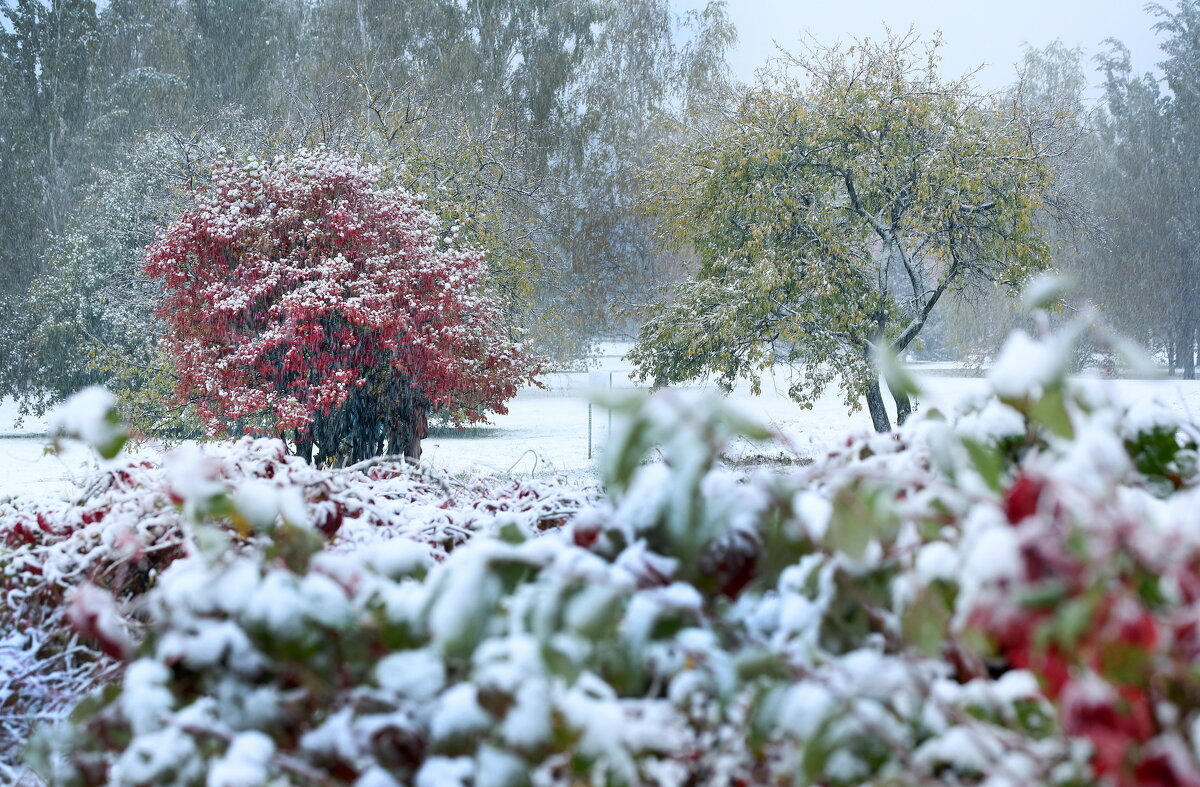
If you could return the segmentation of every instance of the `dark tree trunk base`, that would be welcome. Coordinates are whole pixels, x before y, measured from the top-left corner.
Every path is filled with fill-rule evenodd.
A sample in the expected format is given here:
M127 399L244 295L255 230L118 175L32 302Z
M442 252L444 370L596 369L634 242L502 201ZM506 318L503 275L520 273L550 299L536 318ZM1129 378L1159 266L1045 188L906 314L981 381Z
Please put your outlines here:
M425 408L419 408L407 425L408 429L407 442L404 453L406 457L414 461L419 461L422 454L421 440L428 436L428 426Z
M406 420L393 428L388 435L388 453L402 455L413 461L419 461L422 455L421 440L428 436L428 424L426 410L422 408L416 408Z
M311 438L303 439L297 436L295 442L295 454L303 459L308 463L312 465L314 444Z
M874 428L876 432L884 433L892 431L878 378L872 380L868 387L867 394L867 404Z
M897 426L903 425L908 419L912 412L912 404L911 399L907 393L892 394L896 405L896 410L897 414L896 419Z

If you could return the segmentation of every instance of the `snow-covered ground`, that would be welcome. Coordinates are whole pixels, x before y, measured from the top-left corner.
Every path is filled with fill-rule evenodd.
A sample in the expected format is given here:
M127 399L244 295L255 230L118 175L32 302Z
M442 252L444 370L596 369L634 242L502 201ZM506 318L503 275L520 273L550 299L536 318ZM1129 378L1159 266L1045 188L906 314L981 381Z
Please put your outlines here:
M592 405L592 459L588 457L589 395L597 382L619 389L634 388L621 344L603 347L597 368L592 371L552 374L545 378L547 389L526 388L510 403L507 415L494 415L490 426L460 430L440 430L424 442L424 455L433 465L453 473L510 473L516 476L552 474L590 476L606 441L609 422L607 410ZM787 371L782 369L764 379L762 396L753 396L747 383L740 384L728 401L785 435L796 455L815 458L853 432L871 429L866 409L849 414L836 387L832 387L807 411L787 398ZM45 453L44 422L30 418L20 430L13 425L18 413L12 401L0 402L0 435L19 435L0 437L0 494L49 494L66 491L92 468L96 460L88 450L73 445L57 457ZM1200 421L1200 381L1162 380L1090 380L1086 384L1099 387L1121 402L1156 398L1191 421ZM986 381L944 364L914 367L926 388L917 409L935 407L950 412L956 404L985 390ZM146 446L140 450L153 456L155 450ZM703 392L697 386L686 392Z

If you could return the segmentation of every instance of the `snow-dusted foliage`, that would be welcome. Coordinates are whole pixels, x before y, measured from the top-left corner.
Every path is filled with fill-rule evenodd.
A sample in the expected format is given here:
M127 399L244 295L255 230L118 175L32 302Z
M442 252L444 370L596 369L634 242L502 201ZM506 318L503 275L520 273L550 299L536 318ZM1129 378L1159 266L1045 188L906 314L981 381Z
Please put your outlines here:
M321 148L267 161L218 161L210 184L192 193L192 205L147 248L145 270L163 281L167 293L158 314L168 323L167 345L177 364L180 399L190 402L214 434L254 432L275 436L295 430L298 443L316 443L325 457L356 461L387 451L417 456L427 413L442 410L459 423L481 421L489 411L504 412L504 402L537 373L537 361L509 339L499 300L485 291L484 252L459 242L456 227L447 228L410 193L380 187L381 169Z
M1145 405L1127 411L1073 388L1049 358L1069 356L1060 340L1022 337L1007 349L1030 353L1029 375L994 380L1001 395L971 403L951 419L931 412L896 434L858 437L807 469L743 474L721 467L716 457L733 434L768 435L717 405L663 396L619 405L628 416L606 458L604 496L577 514L558 504L543 519L567 521L542 532L531 515L499 514L452 550L403 525L440 512L390 513L381 491L412 476L359 480L356 504L385 514L368 527L346 513L331 542L319 536L322 499L291 461L272 443L240 443L238 474L161 470L168 509L188 547L157 576L135 612L89 588L74 626L122 658L121 678L78 706L67 724L43 729L33 749L35 764L56 783L231 785L270 782L377 785L780 784L1192 785L1200 768L1200 636L1200 499L1194 435L1166 411ZM340 476L304 469L327 484Z
M234 551L261 551L267 529L276 548L294 542L300 551L321 545L330 552L379 549L376 559L402 560L404 546L438 560L501 517L534 532L558 526L588 501L591 491L552 481L457 480L407 463L382 459L335 471L318 469L287 453L279 441L246 438L234 444L176 450L159 465L140 461L110 468L95 478L75 502L22 498L0 500L0 586L5 600L0 618L0 716L11 734L0 747L0 760L13 755L35 720L55 718L132 653L132 641L141 637L146 620L139 612L145 594L174 560L198 554L212 542ZM94 405L100 394L90 394L84 405L62 413L77 434L96 436L106 446L107 411Z
M94 448L102 457L110 459L117 455L128 439L128 434L117 411L116 398L109 392L100 386L91 386L74 394L50 413L47 420L48 433L56 444L63 439L79 440Z

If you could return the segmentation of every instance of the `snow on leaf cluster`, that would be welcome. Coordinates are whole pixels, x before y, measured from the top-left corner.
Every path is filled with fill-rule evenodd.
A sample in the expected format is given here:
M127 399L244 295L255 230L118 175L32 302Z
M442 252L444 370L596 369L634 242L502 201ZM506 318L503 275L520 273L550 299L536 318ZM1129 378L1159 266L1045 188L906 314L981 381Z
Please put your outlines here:
M100 386L91 386L74 394L49 414L47 425L49 434L56 443L64 439L79 440L95 450L103 457L110 459L116 456L127 440L128 433L122 424L113 395Z
M163 571L175 561L213 549L258 550L269 532L277 545L290 539L289 548L302 554L311 549L371 552L372 564L386 571L401 570L413 560L441 560L477 532L502 520L533 532L555 527L586 503L592 492L555 481L454 480L424 467L386 458L335 471L316 468L289 454L278 440L248 439L201 449L185 446L167 455L161 465L136 461L110 464L74 501L39 498L0 499L0 588L5 598L0 620L0 708L11 712L10 747L26 739L31 719L55 717L131 655L133 639L141 637L146 621L139 611L147 591L159 585Z
M604 496L546 532L500 518L440 559L436 547L402 530L388 541L308 541L282 516L237 546L213 542L170 563L145 596L144 627L121 679L78 707L70 722L41 732L33 761L57 782L237 784L242 777L316 784L447 785L893 783L1191 785L1200 769L1200 689L1193 664L1200 655L1200 557L1195 440L1191 429L1158 408L1126 410L1076 389L1057 371L1030 377L948 419L932 412L895 434L854 437L810 468L744 473L724 468L717 457L734 434L764 439L766 432L715 403L662 395L644 402L612 400L626 414L606 458ZM213 512L183 504L198 532ZM1049 354L1057 339L1024 339Z

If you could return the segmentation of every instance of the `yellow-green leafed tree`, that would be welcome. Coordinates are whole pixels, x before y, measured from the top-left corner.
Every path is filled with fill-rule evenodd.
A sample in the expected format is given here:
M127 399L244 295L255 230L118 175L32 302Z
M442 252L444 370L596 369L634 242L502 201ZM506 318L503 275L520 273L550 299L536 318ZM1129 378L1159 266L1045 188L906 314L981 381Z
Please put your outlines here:
M911 35L839 49L822 49L785 60L703 128L693 128L687 143L660 155L650 180L650 209L662 217L671 240L694 247L702 260L698 273L644 324L633 357L642 376L663 383L683 382L711 372L726 388L745 377L757 388L762 370L782 360L796 369L790 396L807 407L828 383L839 380L849 406L856 409L865 397L876 430L890 429L872 348L901 353L915 341L943 294L972 282L991 281L1016 285L1049 264L1048 244L1038 217L1062 201L1055 192L1057 165L1074 135L1062 133L1067 114L1032 107L1011 97L982 95L969 77L946 82L937 75L937 40L925 47ZM901 422L911 408L902 392L896 405Z

